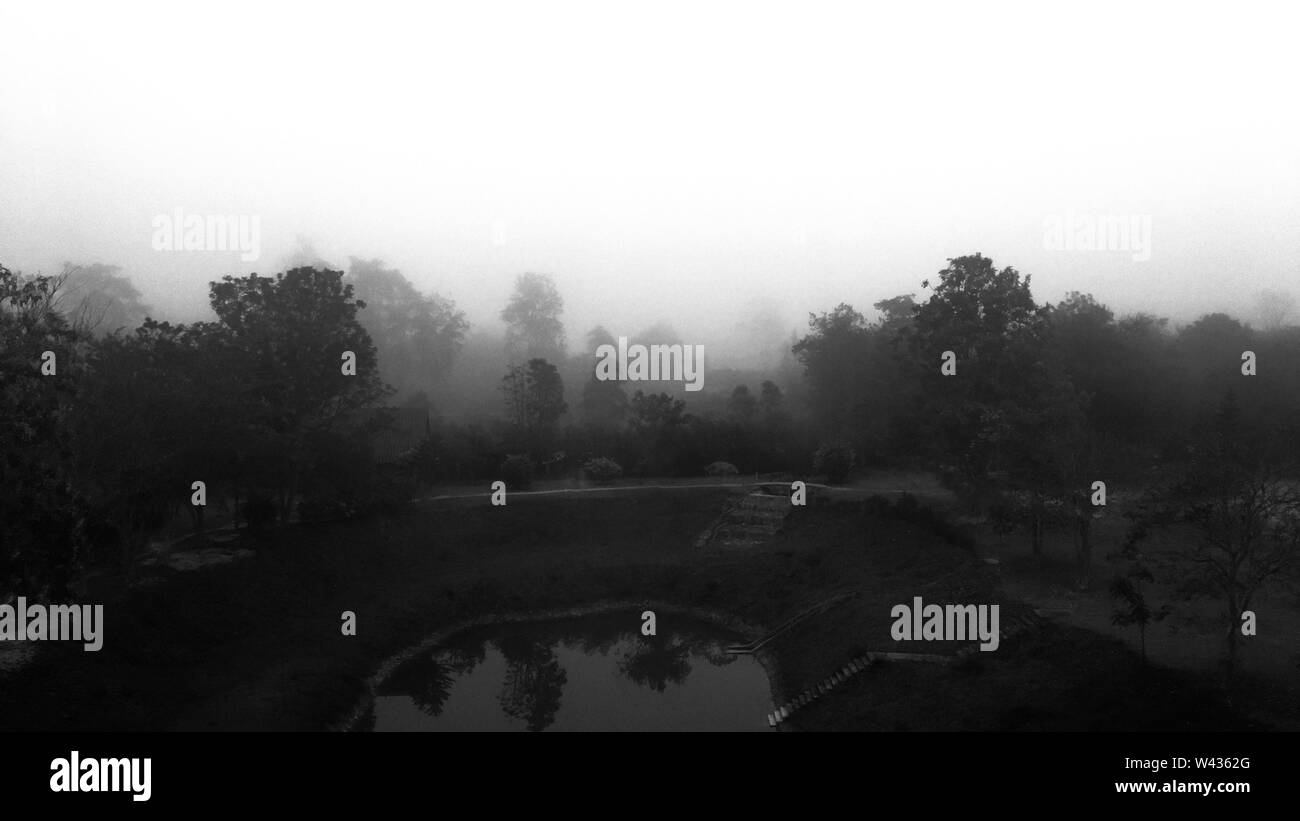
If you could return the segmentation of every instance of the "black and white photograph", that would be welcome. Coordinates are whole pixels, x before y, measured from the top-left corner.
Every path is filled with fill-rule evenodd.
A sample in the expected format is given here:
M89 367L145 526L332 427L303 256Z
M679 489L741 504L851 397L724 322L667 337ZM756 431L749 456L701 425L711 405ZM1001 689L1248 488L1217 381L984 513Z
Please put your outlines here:
M1265 740L1300 730L1300 121L1296 7L1283 4L679 2L68 3L0 0L0 712L7 777L47 805L143 806L179 792L165 750L216 750L259 771L283 757L467 756L639 755L756 756L735 790L791 764L959 745L970 768L1072 752L1091 769L1053 773L1057 801L1140 792L1193 794L1219 808L1238 806L1273 760ZM518 747L501 733L706 734L715 741ZM810 742L733 734L824 735Z

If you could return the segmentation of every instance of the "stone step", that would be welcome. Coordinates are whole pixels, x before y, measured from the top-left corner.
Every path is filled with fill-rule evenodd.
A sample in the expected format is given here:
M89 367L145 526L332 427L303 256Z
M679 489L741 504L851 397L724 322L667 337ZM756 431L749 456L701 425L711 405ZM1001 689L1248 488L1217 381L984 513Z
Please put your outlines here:
M716 535L720 537L767 538L773 536L777 529L771 526L755 524L751 525L725 523L718 528Z
M743 498L738 505L742 509L788 510L791 506L789 497L779 496L772 496L761 494L750 494Z
M744 524L755 524L778 525L784 522L785 518L784 514L768 511L730 511L725 518L727 523Z
M723 548L750 548L764 544L763 540L755 539L731 538L715 538L711 543L712 545Z

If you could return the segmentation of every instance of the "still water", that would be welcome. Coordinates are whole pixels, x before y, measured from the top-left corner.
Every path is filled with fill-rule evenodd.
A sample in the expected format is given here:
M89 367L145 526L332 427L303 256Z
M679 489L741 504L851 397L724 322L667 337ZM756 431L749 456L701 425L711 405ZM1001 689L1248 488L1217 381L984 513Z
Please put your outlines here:
M744 639L709 622L660 613L657 637L641 636L639 612L616 612L547 622L500 624L470 629L404 663L377 689L373 729L379 731L632 731L666 730L765 731L772 706L771 691L766 672L751 655L726 655L725 648Z

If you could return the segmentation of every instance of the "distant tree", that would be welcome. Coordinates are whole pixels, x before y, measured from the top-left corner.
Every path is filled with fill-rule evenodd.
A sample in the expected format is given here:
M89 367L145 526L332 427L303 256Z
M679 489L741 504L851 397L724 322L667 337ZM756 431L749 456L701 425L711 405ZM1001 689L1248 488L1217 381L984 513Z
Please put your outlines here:
M739 300L733 300L732 308L739 312L729 335L730 347L735 353L730 357L737 365L753 367L769 373L779 368L783 360L790 357L789 344L786 340L790 326L785 308L780 301L769 297L750 297L743 306L735 305Z
M779 386L770 380L765 380L761 383L758 404L758 411L767 430L769 437L775 437L779 434L783 435L790 422L790 418L785 406L785 400L784 395Z
M636 473L658 475L671 474L691 458L688 450L684 447L693 418L685 411L686 403L665 393L647 394L638 390L633 395L630 401L631 410L630 429L640 456Z
M631 343L666 345L682 344L682 339L675 329L665 322L659 321L631 337Z
M748 385L737 385L728 400L728 414L742 423L747 423L752 419L758 407L758 401L749 390Z
M911 323L871 324L849 305L841 304L828 314L809 317L809 333L791 348L803 365L807 407L811 412L815 439L845 440L875 461L894 456L914 458L920 437L916 430L920 420L907 410L918 402L918 364L902 354L901 341Z
M335 266L325 260L317 251L312 241L304 234L297 237L295 250L282 259L279 266L283 270L292 270L298 268L314 268L320 270L334 270Z
M877 326L887 334L893 336L905 328L910 327L915 315L917 307L913 294L906 294L873 303L873 307L882 314Z
M1249 348L1255 335L1238 320L1224 313L1219 312L1204 315L1180 331L1177 338L1178 345L1188 360L1194 372L1200 373L1209 372L1217 374L1226 373L1234 377L1239 375L1240 355L1243 350ZM1215 391L1217 396L1222 391Z
M1114 438L1128 444L1132 453L1164 448L1184 435L1185 419L1193 403L1168 320L1148 314L1139 313L1122 317L1116 322L1120 351L1110 365L1106 382L1114 386L1109 393L1099 393L1097 405L1089 412L1096 424ZM1115 400L1107 406L1108 397Z
M597 351L601 346L606 345L617 346L617 339L603 325L598 325L588 332L587 337L587 352L594 357Z
M557 368L543 358L533 358L523 365L511 366L503 381L502 387L511 422L527 437L529 444L535 447L548 447L560 417L567 409L562 381Z
M150 308L143 302L140 294L127 277L120 275L120 267L102 264L80 265L65 262L63 276L64 283L57 308L73 326L83 333L107 334L124 329L129 331L139 326L149 314Z
M871 379L868 374L870 341L865 317L846 304L841 304L829 313L809 316L809 333L793 345L793 351L803 365L814 413L824 428L833 431L842 431L853 425L863 408L868 394L884 387L883 374Z
M564 358L566 346L563 322L559 319L564 303L552 279L545 274L526 273L519 276L509 302L500 316L507 325L506 347L512 362L541 358L559 362Z
M684 400L672 398L668 393L648 394L637 390L631 400L633 427L638 434L661 432L682 425L687 419L685 411L686 404Z
M621 383L616 381L598 379L593 375L584 386L581 401L581 408L584 422L599 431L614 431L623 427L627 416L629 407L628 398Z
M1050 365L1056 372L1065 374L1078 389L1089 397L1089 425L1112 432L1126 423L1131 412L1116 374L1122 372L1124 351L1112 312L1089 295L1071 292L1066 299L1048 309L1044 339L1050 355Z
M359 320L375 344L381 372L385 380L400 390L428 390L438 385L450 369L464 342L470 324L454 302L436 294L424 295L397 270L384 267L381 260L363 260L351 257L348 278L355 286L356 299L366 306L359 314Z
M761 383L760 390L759 407L762 412L767 415L778 413L782 410L784 398L780 387L770 380L765 380Z
M594 367L596 351L603 345L617 345L617 340L602 326L596 326L587 335L587 346L592 365L580 400L583 422L599 433L608 433L620 429L625 423L629 407L627 395L621 383L614 380L603 380L596 378Z
M1258 306L1262 327L1268 331L1275 331L1286 326L1288 320L1295 308L1296 300L1290 293L1273 290L1266 290L1260 293Z

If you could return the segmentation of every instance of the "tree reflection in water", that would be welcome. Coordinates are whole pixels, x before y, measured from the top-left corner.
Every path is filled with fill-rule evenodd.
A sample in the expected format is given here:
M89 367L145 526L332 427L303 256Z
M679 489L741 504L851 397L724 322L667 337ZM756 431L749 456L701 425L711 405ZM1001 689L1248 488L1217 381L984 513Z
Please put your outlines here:
M618 664L619 670L633 682L661 693L665 691L668 683L683 684L692 670L688 659L692 650L687 643L671 639L652 636L633 638L629 653L621 658Z
M476 628L451 637L435 650L416 657L399 666L377 691L380 696L407 696L420 711L433 718L441 716L454 683L468 676L486 660L489 646L500 652L505 669L496 698L504 715L512 722L522 723L529 731L543 731L555 723L569 677L560 661L560 655L610 656L619 675L652 692L665 693L670 685L684 686L692 672L692 663L720 667L732 664L739 657L725 653L731 638L721 638L713 627L680 619L672 632L661 636L642 636L639 614L598 614L564 621L509 625L507 634L492 637L493 627Z
M413 659L399 666L378 690L378 696L405 695L423 712L432 717L441 716L442 710L456 677L436 653L429 653Z
M452 685L457 679L468 674L485 659L485 644L479 640L442 648L416 657L400 665L386 681L382 683L377 692L380 696L407 695L416 707L431 717L440 717Z
M495 641L495 645L505 659L507 667L499 698L503 711L512 718L523 721L529 731L541 731L553 723L560 706L562 693L567 677L554 655L552 644L544 644L524 635L512 634Z

